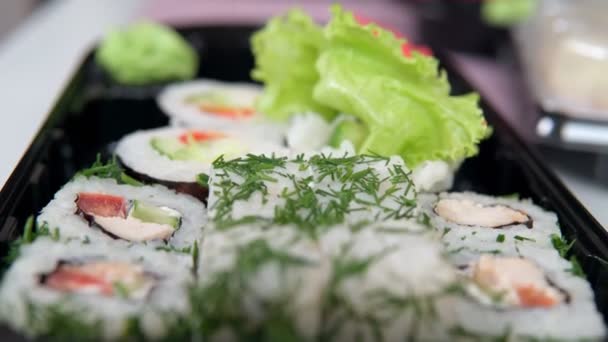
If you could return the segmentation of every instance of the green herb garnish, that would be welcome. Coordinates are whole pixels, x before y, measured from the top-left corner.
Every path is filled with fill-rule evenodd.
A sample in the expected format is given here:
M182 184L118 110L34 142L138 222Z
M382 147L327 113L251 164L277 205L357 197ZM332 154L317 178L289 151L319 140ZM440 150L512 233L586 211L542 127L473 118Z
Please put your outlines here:
M567 270L569 272L578 277L585 278L586 276L576 256L572 256L569 260L571 264L571 268Z
M397 164L389 165L390 158L373 155L365 155L334 157L330 155L319 154L306 159L302 155L290 160L284 157L247 155L227 162L222 156L213 163L215 173L211 183L211 190L217 199L210 207L216 227L223 229L243 223L242 221L281 224L293 224L314 237L325 227L345 222L351 213L366 211L370 213L369 221L396 220L413 217L416 204L414 199L415 193L409 171ZM261 199L261 206L268 205L270 195L281 204L274 206L272 217L248 216L238 219L233 218L233 208L236 201L248 201L255 196ZM276 193L270 194L268 189L271 185L277 191L275 183L281 180L287 185ZM309 170L304 174L291 174L286 170L290 164L294 164L298 170ZM430 217L418 217L422 224L430 225ZM385 177L381 177L377 167L383 168L389 174Z
M575 239L573 240L569 243L562 237L556 234L552 234L551 237L551 241L553 246L558 252L561 257L565 258L568 253L574 244L576 240Z
M526 241L535 242L535 239L530 238L518 235L516 235L515 234L514 239L518 241L523 241L521 242Z
M505 240L505 235L503 234L498 234L496 238L496 242L503 243Z
M119 184L125 184L135 186L141 186L144 184L131 177L126 174L124 169L119 165L117 159L115 155L109 160L104 164L101 159L101 154L97 154L95 162L88 168L82 170L76 173L76 176L92 177L93 176L101 178L108 178L116 180Z
M444 227L443 232L441 236L441 238L444 238L451 230L451 228L449 227Z
M130 295L130 290L121 282L117 281L112 284L112 287L114 291L119 297L124 299L128 299Z
M22 236L11 242L8 247L8 252L6 256L2 260L5 265L9 265L13 263L19 256L21 247L24 245L30 244L35 241L38 237L43 236L51 236L51 234L46 223L40 226L37 225L34 215L30 215L26 220L24 227L24 232Z

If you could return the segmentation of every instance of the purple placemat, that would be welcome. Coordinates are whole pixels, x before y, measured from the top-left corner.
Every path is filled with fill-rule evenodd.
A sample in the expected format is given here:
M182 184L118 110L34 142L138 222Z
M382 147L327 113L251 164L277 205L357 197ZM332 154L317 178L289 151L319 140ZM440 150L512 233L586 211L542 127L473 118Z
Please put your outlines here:
M538 115L526 85L518 70L511 66L499 63L492 59L460 53L450 53L449 57L454 67L465 80L492 106L495 111L509 122L527 141L534 142L535 138L535 128Z
M139 16L178 26L213 25L261 25L271 17L285 12L294 7L301 8L310 14L317 22L326 22L330 16L329 7L336 1L324 0L289 1L265 0L247 0L243 1L229 0L179 0L175 1L163 0L151 0L146 2ZM342 4L346 8L401 32L415 42L418 36L416 16L410 7L402 1L380 0L343 0Z

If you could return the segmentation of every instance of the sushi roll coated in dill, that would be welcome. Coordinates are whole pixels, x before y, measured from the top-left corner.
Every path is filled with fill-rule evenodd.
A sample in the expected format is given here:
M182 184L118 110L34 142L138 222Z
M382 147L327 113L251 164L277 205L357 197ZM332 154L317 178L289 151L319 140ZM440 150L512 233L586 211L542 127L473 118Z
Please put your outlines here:
M230 159L250 153L269 153L285 149L280 143L264 141L247 131L239 132L234 130L171 128L161 128L134 132L122 138L119 142L115 151L120 161L134 177L147 181L159 183L182 192L190 194L202 200L206 200L207 194L207 184L203 175L209 175L212 161L221 156Z
M350 341L357 337L364 341L382 340L431 339L442 337L445 331L433 315L440 297L447 296L458 281L457 272L442 255L441 244L419 227L399 226L394 222L388 227L381 224L349 226L345 225L332 226L318 236L311 235L295 226L271 226L261 227L249 224L235 226L228 230L208 230L203 243L199 271L201 282L194 310L206 310L201 316L209 319L202 324L212 340L233 341L268 336L279 327L292 339ZM415 258L418 262L404 263Z
M150 248L181 250L189 249L202 238L203 229L207 220L205 207L201 202L190 196L177 193L160 185L143 185L137 186L118 183L115 179L94 177L77 176L55 194L54 198L41 212L37 219L39 226L45 225L54 232L59 240L76 239L93 243L102 242L110 242L124 246L135 244L142 244Z
M266 141L279 143L283 141L285 128L283 124L271 121L255 109L255 102L262 92L262 87L249 83L234 83L211 80L196 80L187 82L173 84L166 87L157 99L159 106L170 118L172 123L176 126L212 130L232 129L242 133L248 133Z
M304 235L294 227L286 226L282 227L274 226L269 230L255 225L241 225L225 231L213 230L207 231L202 246L198 273L200 278L194 297L198 300L192 304L199 317L204 317L202 324L203 334L211 340L226 341L240 341L268 337L276 325L286 329L291 339L313 339L321 323L320 307L323 300L323 290L329 279L331 264L323 259L321 253L314 240Z
M0 318L11 327L30 337L102 340L112 340L129 337L124 334L134 333L147 338L162 338L170 332L178 318L190 312L186 288L193 282L192 269L193 265L191 256L151 250L139 245L127 249L105 244L84 244L80 241L56 242L48 238L39 238L32 243L21 248L20 256L7 272L0 289ZM133 327L137 327L137 331L131 331Z
M552 236L561 236L557 221L557 216L535 205L529 200L520 200L512 198L487 196L470 192L461 193L442 193L438 195L427 194L419 195L418 204L419 211L430 218L431 225L440 233L448 251L454 253L464 249L485 253L514 250L522 245L530 245L538 248L553 249Z
M384 157L368 155L347 155L315 154L313 155L299 155L294 158L271 156L248 156L227 161L222 158L215 161L209 182L210 186L209 208L210 216L217 227L227 227L241 222L254 220L279 224L294 224L305 230L321 230L325 226L347 222L371 221L407 218L413 216L416 194L407 169L399 157Z

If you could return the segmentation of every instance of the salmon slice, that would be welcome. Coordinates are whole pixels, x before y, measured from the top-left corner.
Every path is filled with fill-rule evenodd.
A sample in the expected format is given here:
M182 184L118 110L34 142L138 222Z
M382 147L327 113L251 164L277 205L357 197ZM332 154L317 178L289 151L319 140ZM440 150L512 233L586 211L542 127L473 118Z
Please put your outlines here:
M241 119L251 117L255 112L254 108L244 107L233 107L217 105L201 104L199 106L200 110L206 112L220 116L233 119Z
M531 261L524 258L514 257L499 257L483 254L472 266L472 272L471 276L474 282L483 289L487 289L490 293L501 294L501 301L508 304L524 308L550 308L566 300L565 295L548 281L542 269L537 265Z
M556 298L546 291L538 288L534 286L521 286L516 289L519 299L520 305L523 307L538 307L549 308L557 304L558 302Z
M209 131L190 131L179 136L180 142L187 144L192 141L197 142L201 142L218 139L226 137L226 134L221 132Z
M97 293L107 296L111 296L113 293L113 286L100 277L81 272L76 268L72 266L59 266L57 270L46 277L45 281L45 285L50 288L60 291L69 292L73 292L80 291L84 289L92 290Z
M64 262L59 263L56 269L50 273L43 276L41 282L44 286L58 291L76 293L92 293L104 296L112 296L116 295L116 284L120 284L122 290L127 292L127 295L131 298L143 298L154 285L154 280L149 274L145 273L141 267L129 263L114 261L99 261L83 263L70 261Z
M78 209L88 215L93 215L105 217L119 217L126 218L127 214L127 201L124 197L98 193L86 193L82 192L77 195L76 204Z

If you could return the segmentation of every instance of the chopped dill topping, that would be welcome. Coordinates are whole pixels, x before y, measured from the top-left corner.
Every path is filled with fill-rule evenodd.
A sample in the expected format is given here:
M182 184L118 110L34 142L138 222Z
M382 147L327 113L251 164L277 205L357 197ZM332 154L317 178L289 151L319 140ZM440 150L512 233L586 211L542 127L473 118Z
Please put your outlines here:
M24 227L24 232L22 236L11 242L8 247L8 252L6 256L2 260L5 265L9 265L13 263L19 256L21 247L24 245L30 244L34 241L39 237L44 236L51 236L55 241L58 240L58 231L56 228L56 233L52 236L47 224L45 222L42 226L38 226L33 215L30 215L26 220ZM53 237L57 234L57 238Z
M229 228L246 221L250 223L255 222L281 224L294 224L311 236L315 236L326 227L345 222L396 220L413 217L416 204L414 187L410 177L410 172L401 165L390 162L390 158L373 155L363 155L335 157L331 155L319 154L306 159L302 154L293 159L282 157L249 154L245 157L226 161L222 156L213 162L214 172L209 182L211 194L209 204L211 216L219 230ZM238 207L241 217L236 217L235 207L239 201L247 205ZM429 226L430 218L421 217L422 223ZM247 207L244 213L242 207Z
M441 236L441 238L443 238L450 232L452 228L448 227L444 227L443 232Z
M551 237L551 241L553 246L558 252L561 257L565 258L568 253L574 244L576 240L574 238L569 244L566 239L562 237L557 234L552 234Z
M576 256L572 256L569 260L571 264L571 268L566 270L575 276L583 278L587 277L586 276Z
M505 240L505 235L503 234L498 234L496 238L496 242L503 243Z
M524 241L536 242L535 241L535 239L530 238L518 235L515 235L514 238L515 240L523 242Z
M115 155L105 163L101 161L101 154L98 153L96 157L96 161L88 168L82 170L76 173L76 176L92 177L93 176L101 178L110 178L115 180L119 183L134 186L142 186L143 184L126 174L124 169L119 164Z
M280 294L272 300L256 298L259 302L260 308L264 308L265 315L265 321L253 326L244 327L242 323L247 321L246 313L242 309L242 295L248 291L255 274L265 265L269 263L277 263L282 271L291 267L303 267L313 265L310 261L290 254L284 251L273 249L265 240L260 238L238 247L235 251L235 260L231 268L211 276L209 282L201 287L195 288L191 293L194 317L200 321L200 332L207 336L211 336L220 329L228 327L239 334L239 340L257 340L257 337L269 336L294 337L295 330L293 317L288 317L285 307L288 298L282 298Z
M188 246L181 248L176 247L171 245L166 245L164 246L157 246L155 249L160 251L171 252L187 254L191 254L191 252L192 246Z

